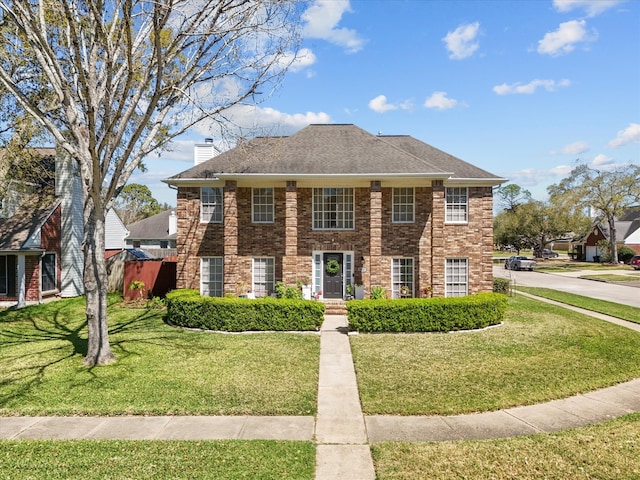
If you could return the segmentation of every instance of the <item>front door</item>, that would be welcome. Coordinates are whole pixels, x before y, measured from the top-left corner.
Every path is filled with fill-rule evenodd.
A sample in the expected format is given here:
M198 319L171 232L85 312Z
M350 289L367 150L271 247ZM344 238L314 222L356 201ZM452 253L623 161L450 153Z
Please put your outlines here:
M323 260L323 294L324 298L332 299L343 298L343 253L325 253Z

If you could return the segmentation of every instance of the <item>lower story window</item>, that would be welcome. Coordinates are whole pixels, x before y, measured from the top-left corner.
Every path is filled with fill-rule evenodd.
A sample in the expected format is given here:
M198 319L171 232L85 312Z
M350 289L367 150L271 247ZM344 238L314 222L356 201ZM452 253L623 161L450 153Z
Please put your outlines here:
M45 253L41 260L41 291L43 292L52 291L56 289L56 257L55 253Z
M410 297L414 297L414 263L413 258L394 258L392 264L392 292L393 298Z
M268 257L263 258L253 258L253 292L256 298L270 295L274 290L274 279L275 263L274 258Z
M8 291L8 283L7 256L0 256L0 294L6 295Z
M205 257L201 259L201 296L223 297L223 257Z
M468 295L468 260L465 258L453 258L451 259L446 259L445 282L445 297L458 297Z

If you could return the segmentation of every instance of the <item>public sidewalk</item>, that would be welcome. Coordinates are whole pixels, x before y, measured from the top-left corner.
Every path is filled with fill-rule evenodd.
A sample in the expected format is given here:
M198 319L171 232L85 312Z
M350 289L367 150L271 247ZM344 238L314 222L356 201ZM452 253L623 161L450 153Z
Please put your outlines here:
M553 431L595 423L640 410L640 379L592 392L546 403L471 415L441 416L363 416L361 408L347 330L347 316L327 316L321 330L321 338L317 417L305 416L260 417L244 416L71 417L0 417L0 439L117 439L172 440L259 439L317 441L316 480L369 480L375 477L369 444L383 441L435 441L498 438Z

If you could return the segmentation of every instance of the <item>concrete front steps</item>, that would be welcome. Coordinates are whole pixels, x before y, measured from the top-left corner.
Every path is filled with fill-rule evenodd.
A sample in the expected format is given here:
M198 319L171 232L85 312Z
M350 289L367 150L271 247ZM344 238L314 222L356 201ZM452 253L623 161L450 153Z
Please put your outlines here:
M325 315L347 315L346 302L341 299L324 299L323 302L325 305Z

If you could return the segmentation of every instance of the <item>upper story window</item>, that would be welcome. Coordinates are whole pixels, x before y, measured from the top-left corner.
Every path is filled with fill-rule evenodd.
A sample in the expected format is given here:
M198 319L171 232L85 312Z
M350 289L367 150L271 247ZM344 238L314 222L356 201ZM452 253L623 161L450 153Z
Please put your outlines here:
M468 220L468 189L465 187L446 187L446 207L445 221L448 223L466 223Z
M252 193L252 223L274 223L274 197L272 188L253 188Z
M392 219L393 223L414 223L414 188L393 188L393 202Z
M223 221L223 192L221 187L202 187L200 190L200 200L201 222L220 223Z
M313 195L313 228L323 230L330 229L341 230L354 229L354 188L314 188Z

